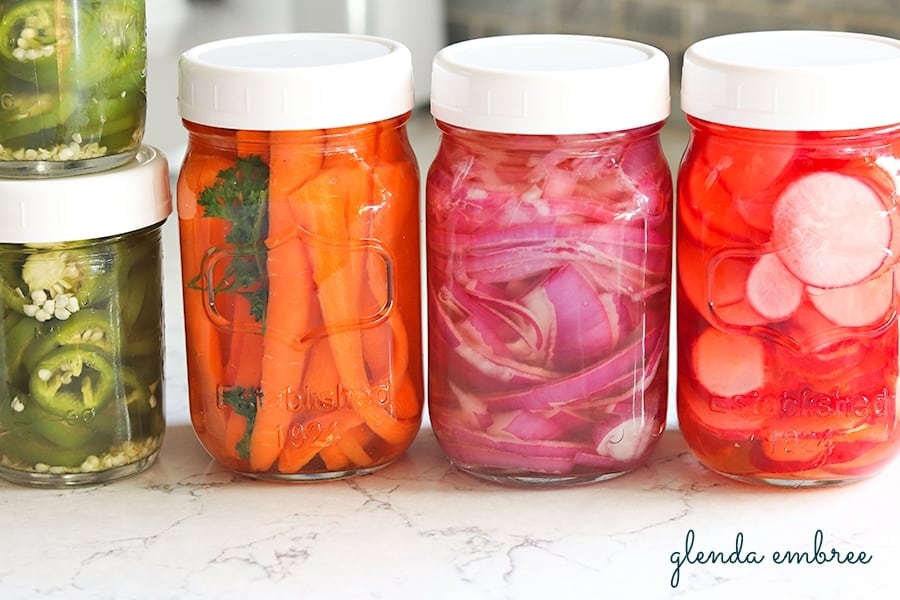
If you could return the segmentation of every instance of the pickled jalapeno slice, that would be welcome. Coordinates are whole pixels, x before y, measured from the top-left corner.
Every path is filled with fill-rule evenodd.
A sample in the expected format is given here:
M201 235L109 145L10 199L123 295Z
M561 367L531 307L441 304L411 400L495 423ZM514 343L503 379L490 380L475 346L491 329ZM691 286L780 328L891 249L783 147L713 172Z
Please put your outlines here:
M142 135L146 102L145 87L146 68L145 15L143 0L125 0L113 3L97 0L61 3L53 0L23 0L0 5L0 160L21 160L67 161L99 157L135 147Z
M160 390L162 377L161 338L161 300L151 292L161 287L161 267L159 254L144 249L159 232L152 228L107 241L58 244L42 247L0 244L0 272L3 293L0 297L0 322L3 334L0 346L0 463L21 470L38 471L48 467L68 473L109 469L148 456L157 450L164 428Z

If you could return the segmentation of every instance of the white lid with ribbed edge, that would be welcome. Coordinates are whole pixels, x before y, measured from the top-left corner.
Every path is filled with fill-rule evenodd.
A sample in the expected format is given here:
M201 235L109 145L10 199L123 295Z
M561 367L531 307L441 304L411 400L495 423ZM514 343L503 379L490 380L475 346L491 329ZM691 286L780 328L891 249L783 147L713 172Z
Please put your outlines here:
M143 146L129 163L113 170L70 177L31 179L0 179L0 243L49 243L96 239L129 233L164 221L172 212L172 201L167 161L161 152L151 146Z
M900 123L900 40L872 35L832 31L766 31L732 34L698 41L687 49L683 62L681 105L686 114L709 121L728 125L772 130L820 131L868 128Z
M179 59L178 105L181 117L190 122L222 128L270 131L329 128L371 123L398 116L414 107L411 54L404 45L388 39L363 35L319 33L299 33L252 36L222 40L201 45L186 51Z
M670 112L668 57L657 48L633 41L583 35L527 34L480 38L454 44L441 50L434 59L432 73L431 112L437 120L461 127L483 131L525 134L570 134L620 131L664 121Z

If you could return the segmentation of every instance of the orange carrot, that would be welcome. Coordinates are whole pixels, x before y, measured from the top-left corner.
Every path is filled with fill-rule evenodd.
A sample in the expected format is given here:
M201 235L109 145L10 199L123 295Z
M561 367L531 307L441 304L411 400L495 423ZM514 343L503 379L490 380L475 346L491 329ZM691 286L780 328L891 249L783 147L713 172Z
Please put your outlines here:
M353 467L362 468L370 467L375 465L376 459L367 452L365 448L372 438L371 430L367 427L361 427L361 420L357 415L356 420L357 426L346 427L351 421L342 421L344 426L340 431L336 431L330 444L320 449L320 456L328 469L332 471L347 470Z
M219 171L229 166L228 158L217 155L187 156L177 183L177 191L182 267L186 338L191 341L187 359L192 420L199 436L209 448L218 448L224 440L225 418L218 405L217 391L222 375L222 359L217 332L207 317L205 308L206 298L202 289L203 281L194 281L201 269L201 261L206 249L221 244L225 234L226 224L222 219L207 219L198 214L196 202L199 191L212 184Z
M318 454L322 447L329 445L332 441L333 429L323 417L332 417L331 413L321 408L318 401L321 395L331 392L336 393L339 381L329 345L324 338L312 343L307 351L309 356L301 386L297 391L298 396L295 400L298 405L290 431L291 432L278 458L278 470L283 473L296 473Z
M225 366L224 381L226 385L242 388L246 390L256 390L260 384L263 348L261 326L251 311L251 304L247 298L235 292L227 294L229 302L230 334L227 346L227 358ZM268 156L268 132L239 130L235 132L237 156L242 157L257 155L265 160ZM246 434L247 426L247 418L232 409L227 419L223 452L233 460L240 460L237 447Z
M358 262L349 258L349 236L346 223L347 196L363 193L368 187L368 174L361 168L331 169L323 170L294 194L294 207L304 228L325 240L318 247L309 249L313 277L317 286L319 305L325 325L329 332L328 337L342 384L350 390L359 391L368 389L368 380L362 358L361 339L357 328L360 315L361 274Z
M226 369L227 384L243 387L258 387L260 378L262 349L261 326L256 317L252 315L249 300L236 293L231 295L233 299L232 326L232 341ZM267 160L269 151L268 147L269 137L268 132L238 130L236 134L236 150L239 157L255 155Z
M287 400L299 387L305 359L301 341L309 328L310 300L314 295L311 272L301 240L296 236L296 225L291 208L291 197L321 166L322 150L320 146L321 131L298 132L275 132L271 134L269 197L269 233L267 267L269 289L261 366L260 386L262 395L250 441L250 468L257 472L266 471L274 464L284 446L292 416Z

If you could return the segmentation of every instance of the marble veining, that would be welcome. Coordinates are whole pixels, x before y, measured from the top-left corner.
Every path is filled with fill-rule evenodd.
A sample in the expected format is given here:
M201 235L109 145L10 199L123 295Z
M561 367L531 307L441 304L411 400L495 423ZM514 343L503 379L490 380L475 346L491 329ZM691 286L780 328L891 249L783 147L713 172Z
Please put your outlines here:
M634 598L743 598L755 593L791 594L791 598L894 597L900 588L898 532L895 515L898 469L896 464L874 479L848 487L806 491L772 490L735 483L706 471L691 457L677 431L667 431L649 464L615 480L588 486L548 490L504 487L477 480L453 469L442 457L430 429L425 427L406 456L375 474L342 481L307 484L267 483L230 474L212 461L201 448L187 422L171 424L158 463L139 476L102 486L69 490L35 490L0 483L0 526L4 533L0 561L0 597L64 599L93 598L334 598L600 598L612 592ZM743 550L767 554L763 564L683 564L677 588L671 585L673 553L683 552L687 531L695 532L695 550L734 552L736 534L743 535ZM873 555L869 564L777 565L770 560L775 551L811 549L816 530L821 528L826 546Z
M871 480L845 487L815 490L779 490L745 485L717 476L698 464L673 426L663 436L649 463L629 474L600 484L562 489L521 489L483 482L455 470L444 459L427 425L405 456L377 473L350 480L303 484L261 482L230 474L207 456L190 428L178 268L177 223L173 216L164 228L167 353L165 397L168 427L159 461L143 474L110 484L70 490L27 489L0 481L0 600L230 599L235 598L421 599L680 598L700 599L745 598L897 598L900 586L900 523L896 517L900 486L900 460ZM822 552L867 552L869 563L776 564L775 552L802 551L813 557L816 532L821 530ZM723 560L736 551L740 539L742 562L702 563L697 553L720 552ZM758 565L746 561L750 551L765 558ZM689 532L693 532L693 548L685 549Z

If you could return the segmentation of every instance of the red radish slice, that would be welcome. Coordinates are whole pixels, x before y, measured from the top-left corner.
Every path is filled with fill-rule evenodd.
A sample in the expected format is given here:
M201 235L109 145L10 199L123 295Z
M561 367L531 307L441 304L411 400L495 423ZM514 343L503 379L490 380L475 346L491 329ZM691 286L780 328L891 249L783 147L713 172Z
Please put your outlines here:
M751 195L743 192L734 194L734 202L736 210L747 224L765 233L770 233L773 225L772 212L777 193L772 190L765 190L767 191Z
M884 320L892 306L894 295L894 275L891 270L878 277L849 287L826 289L809 288L808 293L810 300L819 312L834 324L845 327L860 327L875 324Z
M736 208L732 195L717 179L713 168L703 162L685 160L683 164L692 165L678 174L678 195L679 235L683 232L690 235L707 247L719 247L741 242L762 243L766 239L766 234L748 225Z
M758 452L754 452L751 459L762 471L777 474L785 473L794 475L820 467L826 463L828 455L828 447L826 442L822 439L810 436L792 436L787 433L779 431L764 431L759 434L759 445Z
M699 313L707 320L713 320L713 315L722 323L735 326L751 326L764 324L767 320L754 310L747 301L745 293L746 282L753 264L746 258L729 258L717 262L710 278L710 253L704 252L688 238L679 238L677 244L678 284Z
M744 129L727 137L710 135L706 139L705 153L706 159L715 170L723 185L732 192L753 193L769 189L788 167L792 160L798 146L796 132L784 132Z
M756 312L772 321L781 321L790 317L802 302L804 291L804 285L784 265L776 254L767 254L760 257L751 270L747 279L746 291L747 299Z
M756 338L742 335L730 335L713 328L707 328L695 342L692 355L692 365L697 379L709 393L716 395L726 397L747 393L762 387L765 379L765 355L762 342Z
M833 172L819 172L804 176L791 184L779 198L774 206L772 240L782 261L794 275L809 285L819 288L833 288L853 285L862 281L877 271L883 263L890 247L892 232L890 216L881 199L874 189L859 179Z

